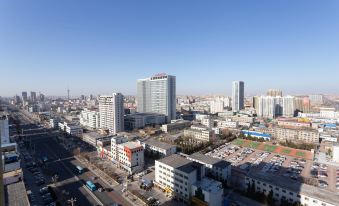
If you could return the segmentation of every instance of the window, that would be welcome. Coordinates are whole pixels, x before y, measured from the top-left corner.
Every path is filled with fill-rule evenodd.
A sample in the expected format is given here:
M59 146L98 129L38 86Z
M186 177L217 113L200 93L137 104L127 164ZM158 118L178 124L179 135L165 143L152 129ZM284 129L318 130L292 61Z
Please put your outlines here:
M296 196L299 198L302 196L298 195Z
M264 186L267 186L265 185L267 184L263 183Z
M289 192L290 195L293 195L293 192Z
M275 190L279 191L279 188L276 187Z
M282 190L283 193L286 193L286 190Z
M270 184L269 187L269 188L273 188Z
M310 199L306 197L303 199L308 200Z

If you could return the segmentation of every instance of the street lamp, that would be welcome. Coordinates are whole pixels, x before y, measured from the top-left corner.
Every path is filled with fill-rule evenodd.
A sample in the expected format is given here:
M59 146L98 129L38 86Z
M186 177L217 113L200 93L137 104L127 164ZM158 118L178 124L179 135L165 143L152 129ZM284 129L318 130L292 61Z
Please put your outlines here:
M77 199L72 197L73 198L71 198L67 201L72 205L70 206L74 206L74 204L77 200Z

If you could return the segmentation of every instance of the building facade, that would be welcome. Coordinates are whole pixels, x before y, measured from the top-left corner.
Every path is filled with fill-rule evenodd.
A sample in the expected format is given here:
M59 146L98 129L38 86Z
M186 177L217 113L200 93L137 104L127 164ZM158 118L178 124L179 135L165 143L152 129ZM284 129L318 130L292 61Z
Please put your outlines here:
M167 122L170 122L170 120L176 119L176 77L174 76L163 74L159 74L146 79L141 79L137 81L137 111L141 113L149 112L163 114L167 115Z
M243 109L244 109L244 82L242 81L233 81L232 86L232 109L234 112L238 112Z
M110 133L115 134L124 131L124 106L123 108L124 99L123 95L120 93L114 93L110 96L105 95L99 96L99 107L100 123L100 127L104 129L108 129Z
M80 124L83 126L87 127L91 129L99 129L100 127L100 114L99 112L94 110L90 110L86 108L80 113Z

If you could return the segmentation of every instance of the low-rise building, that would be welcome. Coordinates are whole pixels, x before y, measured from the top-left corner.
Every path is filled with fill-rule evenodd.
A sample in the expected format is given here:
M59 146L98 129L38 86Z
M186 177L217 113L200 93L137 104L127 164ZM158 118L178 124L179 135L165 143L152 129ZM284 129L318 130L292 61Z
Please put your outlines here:
M65 132L70 135L75 136L81 137L83 133L83 129L78 125L74 123L60 122L58 124L60 130L64 131Z
M166 119L166 115L162 114L154 113L135 113L133 114L129 114L125 115L124 119L125 129L127 130L131 130L136 129L143 128L147 126L152 126L164 124L167 122Z
M128 141L126 137L120 136L116 136L111 139L111 155L113 163L114 163L120 168L126 171L130 174L134 174L134 173L142 171L144 167L144 149L142 145L137 142Z
M59 122L60 122L62 121L58 118L51 118L49 124L51 128L58 128Z
M296 120L288 119L280 119L277 121L278 125L278 126L288 128L311 128L311 123L309 122L304 122Z
M204 178L191 185L193 186L191 188L192 197L191 202L195 205L204 205L209 206L207 205L215 206L213 205L218 206L222 205L223 199L223 190L222 183L209 178Z
M243 130L240 132L246 136L249 136L259 138L261 138L265 140L269 140L271 139L271 135L269 134L255 131Z
M191 122L186 120L179 120L175 121L171 121L171 123L162 125L161 130L166 133L167 133L175 131L184 129L191 126Z
M210 141L214 138L214 134L213 130L207 128L203 126L196 125L192 125L191 128L187 129L184 130L184 137L186 137L191 138L197 142L206 142Z
M145 151L153 153L159 154L160 157L163 157L171 155L176 153L177 149L175 145L167 144L169 143L162 142L155 140L149 139L145 141L139 141L140 144L144 147Z
M91 129L99 129L100 127L100 115L98 111L94 110L90 110L86 108L80 113L80 123L81 125Z
M99 134L100 133L94 132L90 132L88 133L83 133L83 135L82 140L93 146L96 146L97 145L97 141L104 136Z
M222 120L220 121L221 120L217 121L217 127L222 128L237 128L239 124L237 123L239 122L233 121Z
M319 143L319 133L317 130L307 129L291 129L287 128L275 127L274 130L274 136L277 140L284 141L299 141L309 143Z
M337 197L336 193L331 192L320 189L318 189L313 186L305 184L295 181L294 182L288 181L283 176L265 173L248 173L245 179L245 184L247 188L249 187L254 188L255 192L259 192L263 193L267 195L272 191L273 195L273 199L279 202L283 200L287 201L291 205L295 204L311 206L334 206L339 205L339 200Z
M227 184L231 176L231 164L227 161L211 157L198 152L199 153L194 153L186 158L204 165L205 171L206 176L210 177L214 179L222 182Z
M204 166L197 162L192 161L181 156L176 154L155 161L155 179L154 184L162 189L171 197L183 202L187 204L194 203L199 203L202 205L210 205L221 206L222 202L223 190L221 186L221 182L218 182L205 177L205 173ZM204 198L204 193L206 195Z

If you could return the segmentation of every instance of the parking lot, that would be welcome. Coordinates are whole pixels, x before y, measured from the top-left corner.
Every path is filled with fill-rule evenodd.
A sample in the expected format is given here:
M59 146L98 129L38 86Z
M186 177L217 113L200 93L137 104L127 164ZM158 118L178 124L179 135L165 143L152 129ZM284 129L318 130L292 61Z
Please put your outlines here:
M216 158L223 159L232 163L233 169L242 171L246 173L249 172L268 173L286 177L286 181L294 181L305 182L307 178L307 183L317 187L330 190L335 192L339 192L339 168L329 165L314 163L310 160L293 156L285 155L272 152L259 150L252 148L240 146L231 143L227 143L205 154Z
M29 200L32 206L35 205L44 205L51 206L55 205L55 196L52 195L51 189L47 187L47 184L51 183L51 177L46 175L42 172L42 168L43 162L37 162L35 158L22 146L20 149L21 158L22 158L21 162L23 166L25 184L28 192L27 192Z

